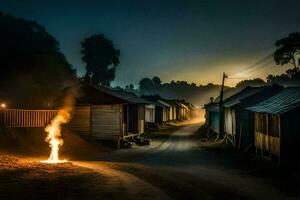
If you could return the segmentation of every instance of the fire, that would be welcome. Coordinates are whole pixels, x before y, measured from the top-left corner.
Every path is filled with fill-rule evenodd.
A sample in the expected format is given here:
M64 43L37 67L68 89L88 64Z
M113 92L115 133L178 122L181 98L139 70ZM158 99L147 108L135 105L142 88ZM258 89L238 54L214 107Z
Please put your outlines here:
M48 134L45 140L49 145L51 149L51 152L49 157L48 160L41 161L41 162L46 163L60 163L67 162L67 160L60 160L59 157L59 149L63 144L63 140L61 137L61 125L66 123L70 120L71 116L70 113L72 108L66 107L59 110L57 115L53 118L50 124L46 126L45 130Z

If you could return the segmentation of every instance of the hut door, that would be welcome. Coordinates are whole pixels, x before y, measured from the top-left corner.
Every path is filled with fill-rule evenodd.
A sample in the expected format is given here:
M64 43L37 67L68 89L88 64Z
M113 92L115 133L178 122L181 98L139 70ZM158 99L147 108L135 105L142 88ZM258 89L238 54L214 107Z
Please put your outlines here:
M128 131L134 133L138 133L138 105L132 104L133 105L128 105L128 119L129 123L127 124L129 124Z

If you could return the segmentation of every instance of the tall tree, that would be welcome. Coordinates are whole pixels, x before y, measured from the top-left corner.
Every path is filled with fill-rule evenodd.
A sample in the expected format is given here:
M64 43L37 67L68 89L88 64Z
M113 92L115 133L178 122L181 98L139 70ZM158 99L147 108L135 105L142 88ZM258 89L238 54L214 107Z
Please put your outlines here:
M275 45L277 48L274 54L274 59L277 65L284 65L289 63L292 64L296 69L299 65L299 63L297 63L297 56L300 55L300 33L298 32L293 33L289 34L289 36L276 41Z
M148 78L144 78L140 80L139 84L139 88L141 92L147 94L152 93L153 89L154 89L154 85L152 80Z
M66 87L69 87L73 81L75 76L75 72L60 51L59 44L45 29L45 28L35 22L0 13L0 64L1 68L0 79L0 90L4 95L7 101L11 104L15 104L27 106L51 106L56 99L61 95L61 91Z
M113 81L115 77L116 69L120 61L119 62L120 51L114 47L113 42L105 37L103 34L96 34L98 35L93 35L85 39L81 43L81 47L82 59L86 66L86 73L84 78L86 82L90 83L95 86L110 86L111 81Z
M153 83L155 87L160 87L160 86L162 82L160 78L156 76L155 75L152 79Z

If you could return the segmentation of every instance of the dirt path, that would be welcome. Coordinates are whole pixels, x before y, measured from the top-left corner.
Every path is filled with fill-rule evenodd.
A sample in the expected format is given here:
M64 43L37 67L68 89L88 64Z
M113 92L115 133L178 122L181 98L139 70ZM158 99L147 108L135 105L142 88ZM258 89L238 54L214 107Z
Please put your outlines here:
M127 195L126 199L140 199L142 200L153 199L153 194L155 194L155 199L163 199L168 200L170 198L158 188L143 180L138 177L131 174L123 171L117 170L109 166L102 162L79 162L73 162L73 163L80 166L92 169L96 171L107 178L108 182L103 186L109 189L116 188L120 188L126 191L126 195Z
M200 124L184 126L170 135L170 138L158 145L157 143L153 146L127 150L121 150L104 158L104 159L116 162L123 162L127 159L127 162L136 163L152 167L156 169L163 169L165 174L169 171L182 173L186 176L191 176L196 182L205 183L206 180L213 188L215 183L217 187L223 186L229 190L234 191L239 194L242 194L251 199L263 199L268 198L277 199L281 199L282 195L274 188L270 185L265 183L263 179L251 176L241 169L236 168L234 161L226 158L216 157L216 155L199 148L199 141L192 137L195 131L199 128ZM219 190L215 190L216 193Z
M31 195L29 199L78 199L137 199L141 200L156 199L231 199L286 199L270 185L260 178L252 176L244 170L235 165L233 160L202 149L199 145L199 140L192 136L199 127L199 123L180 127L172 132L167 140L153 140L153 145L120 150L98 158L94 161L73 161L64 164L50 165L40 163L41 158L32 158L26 157L17 159L4 156L0 164L0 198L19 199L29 191ZM16 193L14 188L20 188L20 192Z

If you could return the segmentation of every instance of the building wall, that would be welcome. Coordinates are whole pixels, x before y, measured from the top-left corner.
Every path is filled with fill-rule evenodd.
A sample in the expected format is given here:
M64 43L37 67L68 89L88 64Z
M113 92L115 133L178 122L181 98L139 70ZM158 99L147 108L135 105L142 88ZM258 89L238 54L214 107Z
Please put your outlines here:
M219 133L219 112L209 112L208 116L209 120L208 118L209 122L208 123L210 129L217 133Z
M70 129L81 135L88 136L90 136L91 132L91 121L90 123L91 115L91 109L89 105L85 106L76 106L74 110L73 115L71 120L67 125Z
M85 136L91 136L98 139L117 139L121 136L122 132L121 130L122 126L121 120L122 116L122 106L118 104L113 105L95 105L77 106L75 107L73 117L68 125L70 129L79 134Z
M91 135L96 138L101 139L117 139L120 137L121 127L121 118L120 120L121 114L121 105L117 104L118 105L103 105L91 106Z
M280 151L281 147L280 142L280 117L275 115L272 115L264 113L255 113L255 145L256 149L262 150L278 156L280 156Z
M233 138L234 138L234 137L236 133L236 125L235 110L232 108L224 108L224 130L227 135Z
M155 106L146 106L145 109L145 122L147 122L154 123L155 121Z

